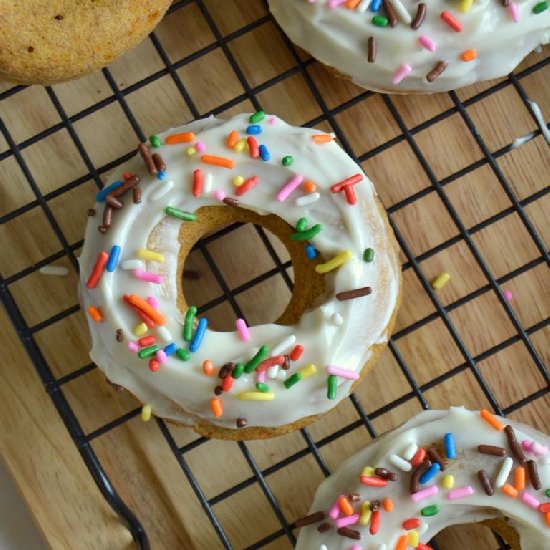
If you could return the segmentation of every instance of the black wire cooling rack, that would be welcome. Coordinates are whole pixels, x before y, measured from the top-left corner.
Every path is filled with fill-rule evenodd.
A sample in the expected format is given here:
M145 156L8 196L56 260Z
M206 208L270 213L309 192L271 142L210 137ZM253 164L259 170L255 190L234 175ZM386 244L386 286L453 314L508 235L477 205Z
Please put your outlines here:
M435 191L460 233L416 257L394 221L392 225L405 258L404 270L413 270L436 311L394 334L388 346L410 387L409 392L367 415L359 400L353 394L349 398L358 415L357 420L316 442L306 428L300 431L307 447L263 470L258 465L245 442L236 442L252 473L249 478L208 500L186 459L186 454L208 441L203 436L180 448L163 420L156 419L158 427L211 522L223 548L234 548L212 506L257 482L280 523L280 528L252 544L248 549L262 548L282 536L295 543L294 525L285 516L269 486L267 477L311 453L325 477L331 472L320 452L320 448L363 425L372 437L376 436L373 420L412 398L424 408L428 408L425 392L463 371L471 372L495 412L501 415L509 414L550 392L550 372L531 340L532 335L550 324L548 317L529 327L524 327L503 294L501 285L542 264L550 265L549 253L526 211L527 206L550 193L549 186L519 200L496 160L513 149L513 143L492 152L478 131L467 107L508 86L515 88L525 107L531 113L522 79L550 65L549 57L463 101L454 91L448 94L453 106L410 130L391 96L381 96L401 134L355 159L362 163L403 140L409 145L429 180L430 186L391 206L387 211L390 215ZM139 415L140 409L136 409L87 434L62 391L65 384L87 374L97 367L91 363L59 378L55 377L35 339L37 332L78 311L78 306L71 307L34 326L28 325L9 286L51 262L67 256L76 271L78 267L75 251L81 247L82 240L70 245L49 205L49 200L81 185L91 177L99 189L103 186L100 176L125 162L135 154L133 150L100 168L94 165L74 127L76 122L112 103L118 103L139 140L147 140L126 99L127 95L167 75L172 79L193 117L202 117L177 70L219 47L241 83L244 93L212 110L209 114L221 113L247 99L255 109L262 109L258 94L297 72L302 76L322 114L305 125L312 126L327 121L343 147L354 158L353 150L336 117L339 113L374 94L366 91L334 108L329 108L307 69L315 60L303 60L294 45L284 36L284 43L295 63L292 68L258 86L250 86L228 44L272 19L268 15L224 36L217 25L205 0L179 0L170 7L169 14L191 4L195 4L217 41L173 63L154 32L149 38L165 67L121 91L108 68L102 71L113 95L69 117L55 90L48 86L45 91L62 121L18 144L0 116L0 130L10 149L0 154L0 161L13 157L33 192L34 200L0 218L0 226L38 206L43 211L61 246L60 251L13 275L0 279L0 298L45 387L101 493L129 528L138 547L149 549L148 537L136 516L121 499L91 446L92 441ZM460 116L482 152L482 158L443 179L438 179L415 140L415 134L456 113ZM507 407L501 406L478 368L479 362L518 342L522 343L545 381L544 387ZM399 340L436 319L441 319L462 357L462 363L425 384L419 385L396 344ZM89 173L48 194L42 193L22 154L23 150L62 129L66 129ZM538 251L538 257L500 278L494 276L472 236L512 213L516 213ZM420 267L421 262L460 242L465 242L486 279L482 287L447 305L442 304ZM455 309L492 290L516 331L514 335L475 356L468 349L449 315ZM488 165L512 205L468 229L446 194L445 186L484 165ZM234 223L198 242L196 247L202 254L224 294L201 307L201 314L226 300L239 318L244 316L235 297L208 249L210 243L240 226ZM255 228L277 268L248 281L240 290L245 290L279 273L291 291L293 283L287 271L290 264L278 256L262 228ZM22 91L25 86L14 86L0 94L0 114L2 101ZM542 132L539 128L526 136L527 140L536 139ZM501 549L509 547L495 533L496 543Z

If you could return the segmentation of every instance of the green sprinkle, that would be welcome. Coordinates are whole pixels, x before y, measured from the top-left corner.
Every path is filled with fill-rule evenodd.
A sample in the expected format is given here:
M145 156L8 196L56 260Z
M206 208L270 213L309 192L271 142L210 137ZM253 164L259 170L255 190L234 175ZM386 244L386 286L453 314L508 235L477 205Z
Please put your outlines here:
M543 12L548 9L549 5L548 1L545 0L538 3L532 8L532 12L535 14L539 14Z
M338 381L336 375L329 375L328 379L327 390L327 398L330 399L335 399L337 391L337 385Z
M302 375L298 372L294 373L294 374L284 381L284 385L287 390L297 383L302 379Z
M161 143L161 141L159 137L155 135L151 135L149 139L150 141L151 147L156 148L160 147Z
M440 506L436 504L434 504L425 507L421 509L421 515L425 517L429 517L437 515L440 511Z
M183 337L186 342L190 342L192 340L193 332L193 326L195 317L198 309L194 306L192 306L187 310L185 318L183 333Z
M262 345L254 357L246 363L243 370L247 373L253 372L258 366L267 356L269 352L269 348L265 345Z
M306 231L300 231L296 233L291 234L290 238L294 241L305 241L310 240L314 237L320 233L323 227L321 224L316 224Z
M375 15L372 19L372 23L376 26L381 27L386 27L390 24L387 18L379 15Z
M178 348L175 353L175 354L180 360L185 361L189 360L190 356L190 352L187 350L182 348Z
M372 262L374 258L374 251L372 248L368 248L364 250L363 256L363 260L366 262Z
M282 158L282 165L286 167L290 166L293 164L294 160L292 156L286 156Z
M265 112L262 110L260 110L250 116L249 121L251 124L255 124L261 122L265 119Z
M549 488L545 491L545 495L550 498L550 488Z
M267 384L259 382L257 382L256 385L257 390L263 393L265 393L269 392L269 387Z
M240 363L236 363L236 364L231 374L234 379L236 379L240 378L244 371L244 364Z
M308 223L306 218L305 217L301 217L296 224L295 229L296 227L296 231L301 232L306 230L307 224Z
M192 213L186 212L168 205L165 209L165 213L170 216L186 221L196 221L196 215Z
M153 345L142 349L138 351L138 357L141 359L152 357L160 348L161 347L157 345Z

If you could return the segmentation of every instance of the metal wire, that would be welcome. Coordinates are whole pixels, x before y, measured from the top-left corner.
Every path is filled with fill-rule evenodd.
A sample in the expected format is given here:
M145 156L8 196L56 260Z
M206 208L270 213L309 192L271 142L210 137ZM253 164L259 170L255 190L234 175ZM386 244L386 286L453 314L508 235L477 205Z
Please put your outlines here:
M102 166L95 166L75 130L74 123L113 103L119 104L137 138L144 141L145 135L126 100L128 95L167 75L171 78L193 117L220 113L247 99L257 109L261 108L259 94L294 74L301 74L322 114L304 125L309 127L327 121L345 150L359 162L365 161L404 141L409 145L430 182L429 186L396 203L388 209L392 226L406 258L403 270L412 269L434 307L434 312L395 333L389 344L389 348L411 391L367 414L355 395L349 396L358 419L316 442L305 428L300 431L306 447L262 470L244 442L236 443L250 469L250 476L232 487L208 499L185 458L188 453L207 442L208 438L200 437L180 449L165 422L157 418L157 425L213 526L223 548L232 549L232 545L212 507L254 484L258 484L280 523L280 528L249 546L248 550L262 548L281 537L295 543L294 525L284 514L269 486L269 477L298 460L311 454L325 477L330 471L319 450L363 425L371 437L377 437L372 421L410 399L416 399L422 408L429 408L424 392L467 370L471 372L495 412L507 415L550 392L550 374L531 339L531 335L550 325L549 317L530 327L524 327L503 295L501 288L504 283L542 264L550 265L550 254L524 208L550 193L550 186L522 199L517 197L496 160L513 149L511 143L492 153L468 113L468 107L508 86L513 86L528 109L527 96L521 80L550 64L549 57L463 101L455 92L448 93L453 106L412 128L408 127L391 97L383 95L383 100L400 131L399 135L357 157L336 118L338 114L371 96L372 92L366 91L331 109L327 104L307 69L315 60L301 60L296 48L282 32L282 39L294 61L293 67L255 87L250 85L229 46L233 41L274 19L267 15L224 36L204 0L181 0L170 7L169 14L190 4L196 5L215 38L215 42L173 63L154 32L149 38L165 67L121 91L108 68L101 71L113 94L97 103L69 117L53 88L46 86L46 92L61 121L18 144L0 117L0 131L9 146L8 150L0 154L0 162L13 156L34 194L34 200L0 217L0 226L38 207L43 211L61 247L60 251L0 281L0 298L46 389L99 489L130 530L138 548L149 549L147 536L141 524L120 498L89 443L136 417L140 409L135 409L86 434L63 393L63 385L95 370L94 364L85 365L56 380L33 335L78 311L78 306L71 307L33 326L28 326L10 289L11 285L47 264L66 256L77 271L75 252L82 245L82 241L70 245L48 204L50 200L76 188L92 178L98 188L102 188L101 176L133 157L133 150ZM414 139L418 133L455 114L461 117L483 154L481 159L440 180L436 176ZM478 363L517 342L522 342L547 385L508 407L502 407L478 368ZM399 349L399 340L437 319L441 319L463 358L461 364L424 384L419 385ZM26 148L61 130L66 129L89 173L45 194L41 192L22 155ZM245 92L209 112L201 114L178 73L179 69L211 52L220 47ZM422 270L420 263L461 241L465 242L486 280L485 285L446 306L441 303ZM474 357L471 353L448 314L490 291L494 292L515 330L513 336ZM495 277L474 240L473 235L513 213L517 214L539 254L537 258L499 278ZM467 229L445 191L446 185L485 165L489 166L510 202L510 207ZM416 256L392 219L392 214L433 192L438 196L457 228L459 234ZM243 225L236 223L206 237L196 244L223 293L200 307L201 314L227 301L237 316L244 317L236 298L241 293L272 277L281 276L291 291L293 286L288 270L292 263L280 259L262 227L255 229L273 261L275 268L231 290L209 251L208 245ZM0 94L0 103L24 90L25 86L14 86ZM500 549L509 548L499 536L494 536ZM542 133L538 129L528 136L532 140Z

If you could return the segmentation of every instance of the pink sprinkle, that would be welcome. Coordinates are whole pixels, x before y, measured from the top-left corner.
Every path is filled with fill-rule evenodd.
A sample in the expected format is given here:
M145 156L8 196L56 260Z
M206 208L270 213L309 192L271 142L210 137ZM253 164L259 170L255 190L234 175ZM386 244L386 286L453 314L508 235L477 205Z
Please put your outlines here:
M332 365L328 365L326 368L327 373L331 375L335 375L342 378L355 380L359 378L359 373L345 369Z
M161 275L145 271L140 269L134 270L134 275L136 278L146 282L157 284L162 284L164 279L165 278Z
M511 16L512 20L516 23L518 23L520 19L520 13L518 4L511 2L508 6L508 10Z
M448 500L454 500L467 497L475 493L473 486L468 485L468 486L461 487L450 491L446 495Z
M267 370L263 370L265 371L257 372L256 378L257 382L264 383L266 382L267 376Z
M532 452L538 456L542 456L546 454L548 451L548 447L537 442L533 442L532 451Z
M392 78L392 82L393 84L397 84L401 82L412 70L412 67L408 64L404 64L400 65L395 72Z
M345 495L339 495L332 506L329 511L329 517L330 517L334 520L336 520L340 514L339 499Z
M137 343L133 342L129 341L131 342L128 342L128 350L134 353L138 353L137 352L139 349L139 347Z
M329 0L328 7L331 9L335 8L344 3L347 0Z
M273 125L275 125L277 122L277 117L273 116L268 119L268 124Z
M195 150L198 152L203 152L206 150L206 146L205 144L201 142L197 142L194 146Z
M223 200L225 197L225 193L223 190L219 189L218 189L214 191L214 197L219 201L223 201Z
M360 515L358 514L354 514L350 516L346 516L335 520L335 526L338 528L344 527L355 524L359 521Z
M513 295L511 291L507 290L508 291L504 291L503 294L504 298L509 302L513 299Z
M239 334L242 340L246 342L250 340L250 335L248 327L245 320L240 318L236 320L236 327Z
M423 47L431 52L435 52L436 50L436 43L430 38L425 35L421 35L418 39L418 41Z
M529 506L534 509L536 509L539 507L540 503L534 496L529 493L525 491L524 491L521 498L523 502L527 504Z
M528 440L524 440L523 439L522 444L523 449L529 452L533 452L534 441Z
M159 362L161 364L165 364L167 361L167 356L164 350L158 350L156 353L156 358Z
M353 545L350 550L362 550L362 547L359 545Z
M434 486L427 487L427 488L414 493L410 496L413 502L418 502L424 499L437 494L438 492L438 487L434 485Z
M146 298L146 302L152 307L155 309L158 309L159 304L156 298L152 296L150 296Z
M296 175L292 178L281 188L276 197L278 202L283 202L296 190L303 180L303 176L299 175Z

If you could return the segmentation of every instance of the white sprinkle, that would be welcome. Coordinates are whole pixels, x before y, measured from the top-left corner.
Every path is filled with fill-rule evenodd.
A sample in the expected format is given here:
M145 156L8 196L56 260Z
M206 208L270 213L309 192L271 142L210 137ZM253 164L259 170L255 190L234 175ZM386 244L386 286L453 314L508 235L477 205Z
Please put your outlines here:
M289 348L294 344L296 340L296 336L294 335L290 335L273 348L271 352L271 356L276 356L281 354Z
M130 270L141 269L144 267L144 263L140 260L136 259L129 259L124 261L119 265L125 270Z
M322 543L319 549L320 550L328 550L327 546L323 544Z
M418 445L414 442L413 442L405 449L403 453L403 457L407 460L411 460L417 451L418 449Z
M513 459L510 457L506 457L503 461L499 472L496 478L495 482L495 486L498 488L502 487L506 482L511 471L513 464Z
M279 366L277 365L273 365L275 366L270 367L267 372L267 377L270 379L277 379L278 374L279 370Z
M277 375L277 379L283 381L287 378L287 371L283 369L280 369Z
M212 189L213 183L213 177L212 175L209 171L205 176L203 186L203 191L206 193L210 193Z
M343 324L344 320L341 314L337 313L333 313L331 316L331 319L332 321L335 325L340 326Z
M406 472L411 471L412 467L411 464L402 458L395 454L393 454L389 456L389 461L395 466L401 470Z
M429 525L425 522L421 522L420 526L418 528L419 535L423 535L428 529Z
M543 135L548 144L550 144L550 131L547 126L544 120L542 113L538 104L528 99L528 102L532 112L536 119Z
M401 0L392 0L395 12L402 22L408 25L412 22L412 18L410 14L405 7L401 2Z
M166 343L169 343L173 341L172 335L171 334L169 330L164 326L158 326L157 329L157 333L160 338Z
M357 8L357 12L361 13L365 13L367 9L371 2L371 0L362 0L358 7Z
M295 205L298 206L303 206L314 203L315 202L320 198L320 194L316 192L314 192L297 198L295 201Z
M67 267L61 266L44 266L39 269L39 272L44 275L59 276L67 276L69 271Z
M170 192L174 185L174 181L170 180L169 180L160 186L151 194L150 199L151 202L154 202L158 200Z

